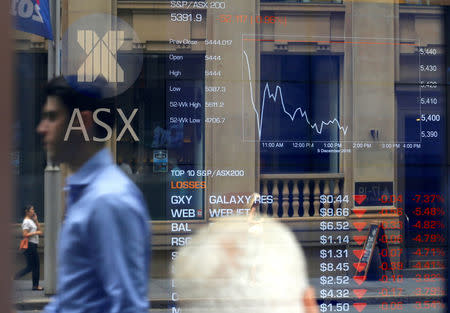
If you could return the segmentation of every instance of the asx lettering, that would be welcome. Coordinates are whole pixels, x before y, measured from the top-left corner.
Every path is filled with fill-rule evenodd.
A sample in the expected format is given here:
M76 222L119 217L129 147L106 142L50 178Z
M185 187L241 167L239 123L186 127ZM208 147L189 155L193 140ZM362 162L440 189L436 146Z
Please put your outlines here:
M82 133L85 141L90 141L88 134L81 116L81 113L79 109L74 109L67 129L64 137L64 141L67 141L69 137L71 132L75 130L83 132ZM137 108L133 110L129 118L126 117L122 110L120 107L117 111L124 123L124 126L117 137L117 141L120 141L127 130L128 130L134 141L139 141L139 139L131 125L131 123L138 110ZM104 108L99 108L93 112L93 119L95 123L103 128L107 130L107 135L103 138L93 137L93 141L98 142L105 142L111 139L112 133L111 127L99 119L98 114L100 112L105 112L110 113L110 109ZM79 126L74 126L75 117L78 121Z

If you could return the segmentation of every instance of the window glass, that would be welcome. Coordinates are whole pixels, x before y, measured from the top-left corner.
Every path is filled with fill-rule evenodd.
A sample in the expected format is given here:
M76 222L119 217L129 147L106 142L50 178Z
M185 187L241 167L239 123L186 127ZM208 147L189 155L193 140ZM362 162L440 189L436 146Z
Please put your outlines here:
M70 174L64 164L49 164L36 129L45 102L44 89L47 80L60 74L85 84L103 82L108 85L108 100L116 106L115 128L106 144L117 164L140 189L148 207L153 232L151 277L164 287L164 305L173 313L180 312L175 289L170 279L172 262L201 226L212 225L221 217L238 215L247 218L252 208L251 194L260 193L255 208L262 219L274 219L288 226L304 249L310 282L315 288L320 312L445 312L447 303L449 151L448 120L450 68L449 45L450 19L448 3L442 0L358 1L354 0L230 0L202 1L106 0L86 1L48 0L53 9L58 2L61 11L42 15L38 9L45 0L13 0L11 13L16 20L15 43L14 148L11 155L16 187L14 221L18 230L25 204L33 204L41 222L46 223L45 209L65 210L64 181ZM61 178L61 183L48 178L50 172ZM29 27L40 20L39 13L44 17L39 27ZM51 24L43 23L49 15Z
M128 131L117 145L117 154L119 166L126 171L141 189L147 202L150 206L152 218L156 220L163 219L171 219L171 197L175 195L193 196L190 207L199 209L202 205L202 193L193 193L189 191L181 192L179 188L188 174L181 175L175 180L168 179L168 174L172 171L196 171L204 168L204 58L204 54L180 53L154 54L144 54L143 69L139 78L133 86L117 98L117 102L129 116L132 111L137 109L137 118L133 120L134 129L139 129L139 142ZM122 129L124 124L119 118L118 129Z
M261 101L260 110L261 114L258 121L258 136L262 142L261 149L261 173L324 172L338 172L338 154L331 155L318 153L314 143L318 141L339 141L340 134L346 134L347 127L341 125L339 121L339 56L305 55L277 55L262 55L261 60ZM286 149L275 150L270 147L274 141L281 142ZM305 145L309 144L309 149L298 149L295 145Z
M15 111L14 134L14 149L12 153L13 170L15 174L16 194L15 203L17 208L14 212L13 216L17 222L22 221L23 217L23 207L28 204L33 203L37 214L43 217L44 211L44 181L45 155L41 147L41 143L35 132L35 128L40 118L41 107L43 100L42 90L47 78L47 54L45 50L40 49L36 51L25 50L19 51L15 54L15 80L16 84L14 113Z

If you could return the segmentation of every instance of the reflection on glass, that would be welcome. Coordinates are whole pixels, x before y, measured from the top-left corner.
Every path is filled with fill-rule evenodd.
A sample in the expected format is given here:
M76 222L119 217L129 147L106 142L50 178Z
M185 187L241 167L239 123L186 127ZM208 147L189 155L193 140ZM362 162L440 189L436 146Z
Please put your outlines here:
M99 12L116 14L133 28L138 38L125 38L119 50L110 51L124 70L125 77L138 68L133 59L142 52L143 63L137 79L130 88L111 99L129 120L129 128L119 140L111 140L110 145L119 166L142 190L154 222L153 277L167 279L167 299L171 313L180 312L175 287L170 280L170 262L177 259L178 248L190 245L193 234L203 225L213 225L219 217L243 215L253 221L276 219L287 225L303 245L310 276L322 312L444 312L447 299L445 287L448 255L447 219L448 179L446 175L448 154L447 113L448 65L445 20L446 9L442 0L354 1L337 0L155 1L117 1L117 12L110 11L110 2L101 0L71 6L62 1L61 28L63 32L83 15ZM41 89L47 78L47 49L51 43L39 37L16 32L16 111L12 160L17 178L16 223L21 215L20 208L27 203L34 203L39 216L43 216L45 156L34 132L43 99ZM118 117L114 139L127 127L125 119ZM24 11L27 0L20 0L15 4ZM251 210L253 192L261 194Z

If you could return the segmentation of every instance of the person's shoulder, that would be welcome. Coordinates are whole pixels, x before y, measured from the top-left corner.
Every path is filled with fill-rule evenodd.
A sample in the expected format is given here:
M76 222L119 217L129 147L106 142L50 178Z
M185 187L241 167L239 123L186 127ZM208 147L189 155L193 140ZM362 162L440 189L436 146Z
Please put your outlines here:
M23 229L27 229L33 226L32 221L30 219L26 218L25 217L22 223L22 227Z
M101 172L94 182L91 187L92 196L95 198L96 202L101 202L108 206L116 206L119 208L129 207L140 208L145 207L145 203L141 192L131 179L116 165L111 165Z
M136 191L137 187L131 179L116 165L112 164L101 171L101 173L97 176L92 185L96 190L99 194L108 193L113 193L117 194L130 192L131 191Z

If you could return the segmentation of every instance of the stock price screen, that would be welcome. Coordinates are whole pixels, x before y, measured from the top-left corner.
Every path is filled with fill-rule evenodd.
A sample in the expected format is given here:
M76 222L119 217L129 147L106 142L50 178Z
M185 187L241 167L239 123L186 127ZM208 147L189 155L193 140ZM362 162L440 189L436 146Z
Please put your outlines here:
M119 49L110 53L120 65L114 81L121 93L114 96L122 117L118 122L113 145L118 164L141 189L147 202L153 222L153 269L169 268L167 273L153 276L170 277L170 262L177 258L177 249L189 244L195 230L224 216L248 216L252 192L260 193L258 210L261 217L276 219L288 225L305 251L310 284L314 286L321 313L345 312L358 313L381 312L446 312L447 299L448 227L448 125L449 39L448 8L443 1L423 0L388 1L316 0L117 1L117 17L133 31L122 36ZM173 280L168 295L170 313L181 312ZM27 76L27 54L21 53L18 74ZM66 15L71 22L79 15L68 6ZM25 92L18 99L24 109L30 100ZM84 68L86 77L91 74L87 60ZM109 42L99 35L105 48ZM97 75L108 72L99 67ZM18 151L17 163L24 158Z
M446 308L446 269L448 256L446 163L447 157L446 47L445 7L424 1L402 3L359 1L225 1L169 1L154 8L155 25L134 14L133 23L142 42L147 42L141 75L131 89L119 97L122 103L139 107L140 143L118 143L118 157L133 162L133 174L152 208L152 218L168 222L170 260L176 259L178 248L189 244L193 233L197 227L223 216L248 215L251 192L260 192L259 213L288 224L305 250L310 280L316 291L320 312L444 312ZM177 293L170 291L171 312L179 312ZM147 30L152 24L158 31Z

